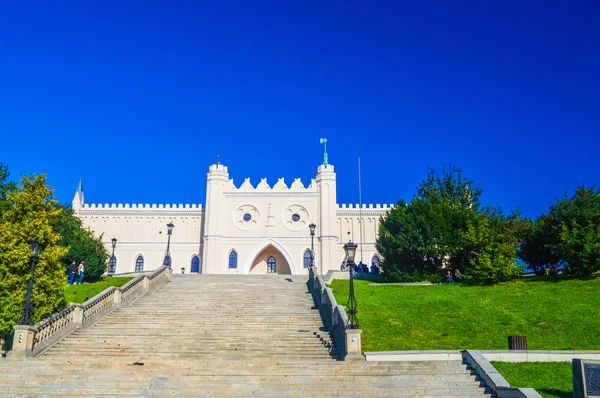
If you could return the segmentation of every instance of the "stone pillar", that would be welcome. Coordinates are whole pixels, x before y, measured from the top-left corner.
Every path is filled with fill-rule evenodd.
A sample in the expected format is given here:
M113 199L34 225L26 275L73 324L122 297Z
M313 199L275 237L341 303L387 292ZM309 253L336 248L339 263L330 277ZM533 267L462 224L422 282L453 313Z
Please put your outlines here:
M146 276L144 276L142 282L142 284L144 292L148 292L149 291L150 283L150 279Z
M120 305L121 301L121 291L120 289L116 289L116 290L113 297L114 297L114 304L118 306Z
M361 349L361 337L362 329L346 329L346 343L347 351L346 360L364 360Z
M73 323L81 325L83 322L83 309L81 306L77 305L76 305L73 312Z
M15 331L14 334L12 350L8 352L7 356L13 359L23 359L28 356L32 352L35 334L37 330L35 327L27 325L16 325L13 327Z

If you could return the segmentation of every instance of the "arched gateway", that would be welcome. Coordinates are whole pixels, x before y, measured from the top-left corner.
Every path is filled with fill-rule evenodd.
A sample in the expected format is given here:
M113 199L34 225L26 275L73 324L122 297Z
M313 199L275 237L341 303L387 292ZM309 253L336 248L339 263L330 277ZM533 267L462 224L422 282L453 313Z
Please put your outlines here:
M286 249L276 241L272 239L269 239L264 241L254 249L252 253L249 257L250 260L246 263L242 274L264 274L271 273L291 275L296 275L296 269L293 260Z

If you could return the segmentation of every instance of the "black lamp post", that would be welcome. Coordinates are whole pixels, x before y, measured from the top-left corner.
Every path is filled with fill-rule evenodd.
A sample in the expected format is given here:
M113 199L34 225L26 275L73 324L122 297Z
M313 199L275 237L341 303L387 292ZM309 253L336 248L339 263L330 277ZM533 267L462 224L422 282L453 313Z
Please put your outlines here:
M163 265L170 267L171 267L170 248L170 241L174 225L171 221L167 225L168 231L167 229L168 235L168 242L167 249Z
M41 244L37 241L34 240L29 242L30 247L31 251L30 264L30 278L28 284L26 300L24 309L23 322L24 325L30 325L31 320L32 304L32 293L34 278L35 266L39 259L39 255L43 248Z
M349 278L350 283L349 290L349 297L347 305L349 322L348 329L358 329L357 310L357 303L354 292L353 273L355 265L354 262L355 254L357 246L356 244L350 241L344 245L344 249L346 254L346 258L349 271Z
M314 238L316 226L313 222L309 226L310 230L311 240L311 264L309 265L314 266Z
M111 276L115 273L115 267L116 259L114 255L115 250L117 242L117 238L113 238L111 239L112 245L112 254L109 263L109 268L107 273L110 277Z

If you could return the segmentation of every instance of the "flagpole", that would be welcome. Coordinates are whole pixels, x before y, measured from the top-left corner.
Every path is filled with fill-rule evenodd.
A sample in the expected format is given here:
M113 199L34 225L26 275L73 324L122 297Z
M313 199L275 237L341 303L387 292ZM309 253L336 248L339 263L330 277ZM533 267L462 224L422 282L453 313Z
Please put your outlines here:
M359 205L359 217L360 239L361 259L361 263L363 260L363 229L362 208L362 200L361 179L361 170L360 157L358 157L358 171Z

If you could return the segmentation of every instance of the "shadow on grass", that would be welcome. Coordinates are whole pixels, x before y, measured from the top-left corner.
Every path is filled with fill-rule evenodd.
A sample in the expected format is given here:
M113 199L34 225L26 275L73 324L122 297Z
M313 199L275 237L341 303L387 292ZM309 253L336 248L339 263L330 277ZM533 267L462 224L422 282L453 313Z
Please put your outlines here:
M539 393L545 397L549 397L568 398L572 398L573 395L571 391L558 390L554 389L536 389Z

